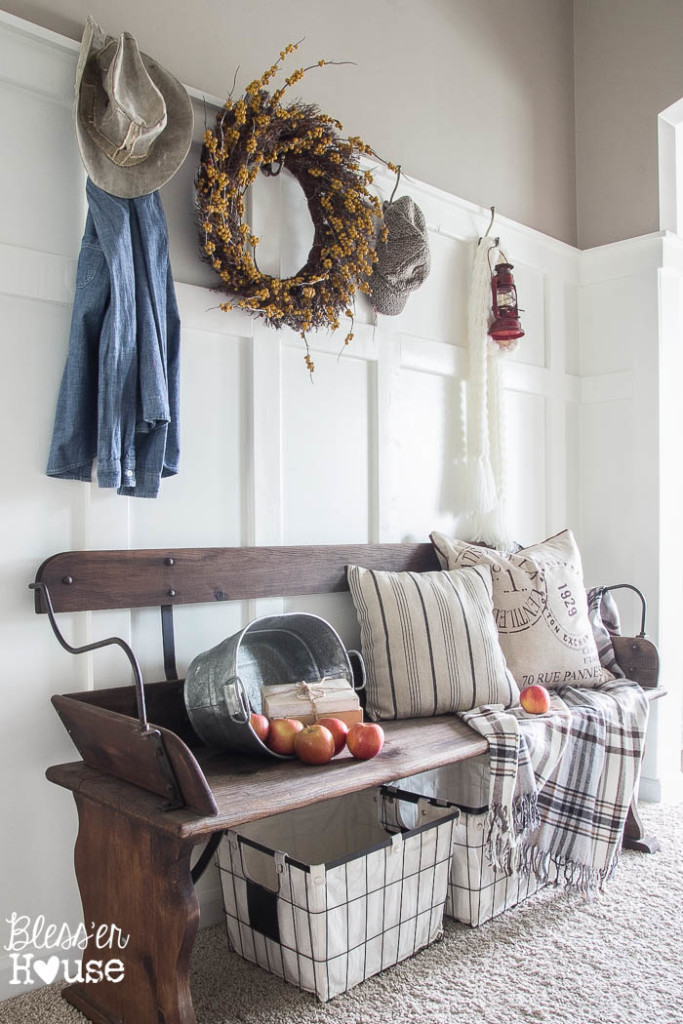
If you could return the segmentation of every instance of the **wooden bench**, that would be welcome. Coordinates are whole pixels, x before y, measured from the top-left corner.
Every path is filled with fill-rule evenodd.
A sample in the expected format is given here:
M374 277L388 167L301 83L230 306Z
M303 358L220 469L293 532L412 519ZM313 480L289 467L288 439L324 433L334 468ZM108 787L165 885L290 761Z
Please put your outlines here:
M488 744L454 716L384 723L386 741L381 756L368 762L355 761L347 752L323 767L241 756L227 756L203 747L190 726L174 661L173 608L181 604L335 593L347 590L345 566L350 563L392 571L425 571L439 569L430 544L100 551L59 553L42 564L35 579L36 611L48 613L61 643L75 654L116 642L129 658L137 685L54 696L53 701L83 760L49 768L49 780L73 791L80 821L74 859L85 921L116 925L131 937L125 952L125 979L69 985L63 996L96 1024L195 1024L189 982L190 955L200 917L194 883L225 829L268 815L364 789L484 753ZM61 636L53 613L160 606L167 681L144 685L133 651L119 638L73 649ZM640 638L617 638L617 656L626 673L657 696L657 654L650 642ZM634 804L626 832L634 842L644 841ZM209 838L209 846L192 869L193 851ZM103 958L92 942L83 954L83 960Z

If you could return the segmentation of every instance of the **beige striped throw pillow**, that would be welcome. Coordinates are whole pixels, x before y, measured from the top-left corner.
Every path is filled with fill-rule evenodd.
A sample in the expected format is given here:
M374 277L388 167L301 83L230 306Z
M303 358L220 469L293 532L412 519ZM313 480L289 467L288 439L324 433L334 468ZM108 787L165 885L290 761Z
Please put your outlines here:
M493 615L491 570L485 565L460 570L424 573L375 571L356 566L347 566L348 580L361 630L361 645L367 673L367 714L374 719L396 719L431 716L465 710L489 703L499 703L508 706L518 702L519 691L505 664Z

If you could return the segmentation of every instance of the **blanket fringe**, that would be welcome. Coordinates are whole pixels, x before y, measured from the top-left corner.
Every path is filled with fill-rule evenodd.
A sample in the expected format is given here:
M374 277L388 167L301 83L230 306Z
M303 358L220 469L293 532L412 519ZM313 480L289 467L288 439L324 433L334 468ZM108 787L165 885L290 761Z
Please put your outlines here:
M538 809L538 795L535 791L524 795L518 799L513 804L513 823L515 835L521 841L531 829L534 829L542 823Z
M517 851L516 870L521 874L527 876L533 874L541 884L549 884L551 865L556 868L555 886L562 886L566 892L577 892L586 895L596 894L602 891L606 882L610 880L617 866L619 858L615 856L607 869L596 869L589 865L578 863L567 858L552 858L551 853L540 850L529 842L522 844Z
M519 858L519 845L529 832L538 827L541 821L538 809L538 797L536 793L527 793L514 802L512 809L512 823L508 808L500 804L491 806L487 815L485 838L488 862L494 868L502 871L509 876L515 871Z

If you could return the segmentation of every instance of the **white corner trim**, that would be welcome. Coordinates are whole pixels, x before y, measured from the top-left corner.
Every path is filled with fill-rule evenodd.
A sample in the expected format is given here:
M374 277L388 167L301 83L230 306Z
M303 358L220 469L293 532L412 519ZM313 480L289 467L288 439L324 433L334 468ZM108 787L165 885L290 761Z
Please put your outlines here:
M660 228L679 234L683 234L683 195L679 194L679 182L683 175L683 99L680 99L660 113L658 117L659 200L659 214Z

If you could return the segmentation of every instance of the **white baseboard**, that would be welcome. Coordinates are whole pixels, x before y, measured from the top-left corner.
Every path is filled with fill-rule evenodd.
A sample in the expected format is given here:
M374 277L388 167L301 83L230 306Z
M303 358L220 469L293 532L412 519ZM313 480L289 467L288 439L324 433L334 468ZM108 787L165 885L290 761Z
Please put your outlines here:
M655 779L645 777L641 777L639 791L639 800L646 802L654 802L677 803L683 801L683 774L679 772L674 772Z
M657 803L661 801L662 797L662 784L660 779L652 779L641 776L638 793L638 798L640 801Z

